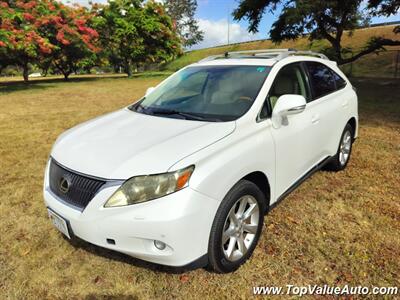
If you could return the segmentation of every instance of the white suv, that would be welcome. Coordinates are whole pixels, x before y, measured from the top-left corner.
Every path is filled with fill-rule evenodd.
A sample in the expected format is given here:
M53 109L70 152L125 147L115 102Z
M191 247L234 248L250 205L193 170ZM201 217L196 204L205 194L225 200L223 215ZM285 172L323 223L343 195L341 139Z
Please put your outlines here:
M321 54L282 49L226 53L221 56L212 57L186 67L174 74L154 88L150 88L144 97L133 105L79 125L63 133L56 141L45 171L44 196L49 215L55 226L69 238L78 237L91 243L159 264L172 266L207 265L219 272L232 272L251 256L262 230L265 213L314 172L324 166L335 171L344 169L349 161L353 141L357 137L358 125L357 96L349 81L336 64Z

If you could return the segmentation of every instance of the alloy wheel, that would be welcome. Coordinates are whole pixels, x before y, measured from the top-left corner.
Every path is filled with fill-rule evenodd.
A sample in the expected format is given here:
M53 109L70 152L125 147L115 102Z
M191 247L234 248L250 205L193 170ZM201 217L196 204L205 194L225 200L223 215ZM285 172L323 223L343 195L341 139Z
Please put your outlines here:
M230 261L236 261L243 257L251 246L255 239L259 224L259 219L260 209L258 203L254 197L250 195L245 195L237 200L230 210L225 222L222 237L222 248L226 259Z
M348 160L350 155L351 145L351 135L350 131L346 131L344 135L343 136L340 146L339 153L339 161L342 166L345 165Z

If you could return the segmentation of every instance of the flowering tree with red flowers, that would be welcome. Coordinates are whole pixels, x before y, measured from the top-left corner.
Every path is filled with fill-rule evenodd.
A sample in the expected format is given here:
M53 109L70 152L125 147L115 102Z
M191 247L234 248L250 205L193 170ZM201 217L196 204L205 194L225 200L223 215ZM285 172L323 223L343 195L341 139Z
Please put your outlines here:
M96 43L98 36L97 32L90 25L91 14L84 8L77 6L73 7L67 6L55 0L0 0L0 53L6 53L7 58L12 60L15 65L22 66L24 81L28 81L29 64L31 64L45 59L50 60L59 71L67 78L75 69L76 64L89 53L97 51Z
M76 6L73 8L66 6L60 5L60 9L62 18L57 26L57 30L48 36L49 40L55 47L51 54L52 63L64 76L66 80L72 72L76 72L81 62L95 53L99 51L99 49L96 45L98 34L96 30L92 28L91 20L93 16L85 7Z

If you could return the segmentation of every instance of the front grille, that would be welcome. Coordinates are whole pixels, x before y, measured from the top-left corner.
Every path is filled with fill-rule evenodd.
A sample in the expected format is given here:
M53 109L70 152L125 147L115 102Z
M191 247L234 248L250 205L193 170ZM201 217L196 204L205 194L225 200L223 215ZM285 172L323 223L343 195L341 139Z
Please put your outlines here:
M61 166L53 159L50 161L49 180L50 190L63 201L81 210L85 208L99 190L105 183L105 181L78 174Z

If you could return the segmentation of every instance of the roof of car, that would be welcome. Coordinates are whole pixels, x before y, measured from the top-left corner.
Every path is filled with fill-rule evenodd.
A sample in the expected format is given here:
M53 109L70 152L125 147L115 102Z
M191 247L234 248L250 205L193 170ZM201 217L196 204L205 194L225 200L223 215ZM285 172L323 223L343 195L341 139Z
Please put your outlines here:
M271 66L276 63L276 59L257 59L253 58L249 59L241 58L223 58L225 59L220 59L209 61L201 61L197 63L193 64L194 65L199 65L197 66L206 65L208 66L213 65L217 66L226 65L250 65L267 66Z
M323 60L326 62L330 60L323 54L317 52L309 51L305 51L293 49L264 49L262 50L251 50L232 52L227 52L223 54L216 55L207 57L192 65L194 66L209 65L254 65L271 66L275 64L276 62L289 57L296 57L296 60L308 59L311 57L318 60Z

